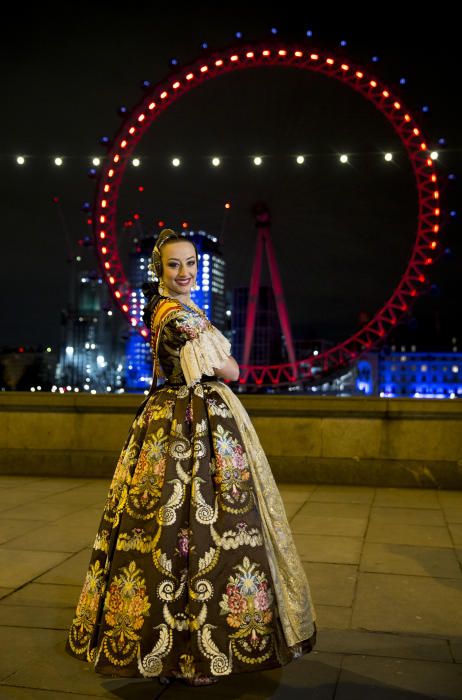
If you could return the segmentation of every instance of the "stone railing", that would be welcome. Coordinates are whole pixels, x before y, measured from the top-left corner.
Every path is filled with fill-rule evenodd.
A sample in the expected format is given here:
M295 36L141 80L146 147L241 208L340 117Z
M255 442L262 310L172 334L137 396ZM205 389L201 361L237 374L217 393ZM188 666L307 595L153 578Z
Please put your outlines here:
M277 480L290 482L462 488L462 403L457 400L344 397L315 397L276 395L252 395L238 394L239 398L250 415ZM0 397L0 473L10 474L111 477L139 404L145 399L143 394L104 395L1 392Z

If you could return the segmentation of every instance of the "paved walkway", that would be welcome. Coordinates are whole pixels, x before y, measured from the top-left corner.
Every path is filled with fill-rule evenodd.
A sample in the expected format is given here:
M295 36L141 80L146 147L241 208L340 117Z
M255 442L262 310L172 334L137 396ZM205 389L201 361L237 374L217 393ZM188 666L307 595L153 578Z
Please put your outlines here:
M323 700L408 700L420 698L462 699L462 492L413 489L294 485L280 485L297 545L310 581L318 617L319 632L317 650L281 669L222 680L217 686L190 689L177 682L165 688L153 680L103 678L88 666L64 653L64 642L81 587L110 481L104 480L1 476L0 489L0 700L79 700L98 697L137 700L160 697L164 700L183 698L297 698Z

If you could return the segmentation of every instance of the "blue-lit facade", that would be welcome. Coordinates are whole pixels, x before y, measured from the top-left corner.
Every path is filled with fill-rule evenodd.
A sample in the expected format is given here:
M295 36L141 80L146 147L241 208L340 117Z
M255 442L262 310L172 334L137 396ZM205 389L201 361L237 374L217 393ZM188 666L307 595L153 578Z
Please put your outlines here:
M143 391L150 386L152 377L152 358L149 341L143 338L135 327L129 327L126 345L126 364L125 368L126 388L128 392ZM136 241L136 249L129 254L128 275L132 289L129 310L131 318L136 319L136 323L142 322L142 314L144 307L144 296L141 290L141 286L148 277L148 264L155 239L151 237L147 237Z
M462 398L462 353L446 352L423 353L415 352L391 352L389 353L380 353L378 371L378 393L382 397L441 398Z
M205 312L214 325L221 329L225 327L225 291L224 287L225 271L225 262L221 253L217 237L208 234L204 231L188 231L183 233L184 238L194 241L198 251L198 272L195 289L191 291L191 297ZM126 391L144 391L150 387L152 378L152 355L149 342L142 337L135 328L130 328L126 346ZM128 274L133 291L130 306L130 317L141 321L145 300L141 288L143 282L153 278L147 268L155 241L157 236L150 236L136 241L136 250L130 254Z

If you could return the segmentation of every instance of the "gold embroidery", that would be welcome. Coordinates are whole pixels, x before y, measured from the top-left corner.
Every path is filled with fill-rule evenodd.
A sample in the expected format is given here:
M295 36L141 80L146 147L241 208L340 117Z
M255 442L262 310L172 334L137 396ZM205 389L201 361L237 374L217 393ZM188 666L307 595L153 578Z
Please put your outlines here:
M287 645L292 646L313 636L316 615L311 596L309 584L294 543L282 500L267 459L257 434L243 405L228 386L223 383L217 383L216 390L232 411L242 436L255 488L258 494L258 500L263 529L263 534L280 614L281 621Z

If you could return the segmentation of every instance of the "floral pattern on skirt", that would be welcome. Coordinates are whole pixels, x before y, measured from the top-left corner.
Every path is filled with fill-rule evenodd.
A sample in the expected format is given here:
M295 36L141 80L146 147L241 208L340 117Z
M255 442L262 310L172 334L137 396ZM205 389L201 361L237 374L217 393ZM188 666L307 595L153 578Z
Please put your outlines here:
M105 675L149 677L166 676L189 678L199 675L219 676L281 666L312 649L317 632L313 621L313 636L289 647L284 636L262 526L258 497L239 425L213 379L190 387L166 385L155 390L140 407L129 431L112 478L82 588L66 641L66 652L93 665L95 670Z

